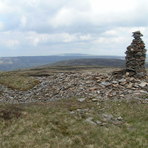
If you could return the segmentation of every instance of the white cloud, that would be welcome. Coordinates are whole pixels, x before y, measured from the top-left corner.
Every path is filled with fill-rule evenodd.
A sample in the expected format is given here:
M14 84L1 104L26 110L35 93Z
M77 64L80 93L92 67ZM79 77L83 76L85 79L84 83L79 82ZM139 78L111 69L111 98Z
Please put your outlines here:
M100 0L90 0L91 5L92 9L93 12L97 14L106 14L111 15L107 13L111 13L123 12L127 12L131 11L136 9L135 8L137 7L138 4L138 1L136 0L123 0L125 1L121 0L102 0L104 1Z
M3 40L1 38L0 42L0 46L7 47L10 49L13 48L11 49L16 48L18 48L16 47L20 45L20 44L19 40L15 40L11 39Z
M107 45L111 45L116 43L120 44L118 43L123 43L126 39L122 37L109 37L111 38L107 37L99 37L98 39L94 40L94 43L99 45L100 44L105 44L107 47Z
M0 1L0 14L8 13L12 11L12 8L3 1Z
M5 43L5 45L11 48L12 46L12 48L17 46L21 44L20 43L18 40L7 40Z
M8 47L10 49L16 47L17 48L20 44L20 40L21 40L19 36L17 35L19 34L16 34L10 31L6 32L0 32L0 48L1 46L4 47Z
M124 55L124 53L126 50L127 46L129 46L133 39L132 36L132 32L139 30L141 31L144 36L143 39L144 43L145 42L147 48L148 46L148 27L142 27L138 26L140 27L120 27L114 28L110 30L107 30L104 32L98 37L92 41L92 50L94 50L95 48L97 54L101 53L102 54L104 53L106 55Z
M146 19L148 15L148 0L53 0L0 0L0 53L3 54L2 47L17 48L19 52L24 49L30 53L36 55L38 49L42 54L41 49L45 51L54 52L61 53L69 50L69 52L77 51L89 53L93 52L97 54L123 54L125 49L130 43L132 39L132 31L139 30L144 34L143 38L147 48L148 38L148 20ZM53 51L49 50L52 46Z
M62 35L61 33L61 37L63 41L64 42L69 43L67 42L72 42L77 40L77 36L76 35L72 35L67 33L63 33Z
M138 31L140 31L144 34L147 35L148 33L147 28L148 30L148 27L144 27L138 26L140 27L119 27L113 28L109 30L107 30L101 34L104 36L109 37L119 36L117 37L122 36L123 36L127 38L127 36L133 35L132 34L132 32L140 30Z
M104 35L109 36L114 36L118 35L118 34L117 30L108 30L104 32Z
M30 44L34 46L38 46L36 45L47 42L49 39L49 35L47 34L41 34L34 32L28 32L24 34L26 35L25 36L24 40Z
M3 22L0 22L0 30L1 32L4 28L4 26Z
M80 9L78 1L75 2L75 4L73 0L66 5L66 4L57 11L56 15L53 16L49 21L50 24L54 27L64 26L68 26L72 25L76 23L88 22L95 25L103 25L107 23L111 23L111 24L120 22L133 20L137 16L138 12L136 12L139 2L134 0L102 0L89 0L85 1L86 4L87 2L87 5L85 5L87 9ZM84 2L83 0L80 3Z
M55 16L53 16L53 18L49 20L49 25L50 23L53 27L66 26L74 25L78 21L82 19L83 20L85 19L86 21L87 17L86 12L77 11L76 9L70 8L61 8L63 9L59 10Z
M27 17L26 16L22 16L20 22L22 23L20 24L22 27L26 27L27 23Z
M54 44L58 43L62 43L60 44L65 43L76 42L80 42L80 41L82 42L88 40L92 39L90 38L92 37L88 34L84 35L86 34L82 35L83 34L77 34L73 33L75 34L65 33L58 33L46 34L48 33L41 34L34 32L28 32L27 34L26 32L26 36L25 39L31 44L35 46L39 45L40 44L45 44L56 43Z
M83 41L92 40L92 36L89 34L85 34L87 35L80 35L80 40L85 40Z

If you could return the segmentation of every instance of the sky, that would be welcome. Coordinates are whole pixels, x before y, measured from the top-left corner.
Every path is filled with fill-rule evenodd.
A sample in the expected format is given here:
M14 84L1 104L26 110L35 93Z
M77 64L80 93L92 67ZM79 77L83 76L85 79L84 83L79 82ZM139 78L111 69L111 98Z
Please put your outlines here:
M132 32L135 31L140 30L144 36L143 40L148 48L148 0L0 0L0 57L17 56L29 56L52 55L68 53L76 53L96 55L113 55L124 56L127 46L129 46L132 41Z

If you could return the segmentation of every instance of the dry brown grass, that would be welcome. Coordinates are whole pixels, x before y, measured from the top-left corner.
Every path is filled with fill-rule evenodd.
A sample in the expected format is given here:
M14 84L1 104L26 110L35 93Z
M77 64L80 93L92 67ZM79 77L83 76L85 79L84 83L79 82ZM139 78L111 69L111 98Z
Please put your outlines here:
M13 111L13 115L11 119L7 120L1 116L0 121L0 147L9 148L45 148L83 148L81 147L90 148L147 148L148 144L147 140L148 126L148 115L147 117L148 108L147 104L141 104L135 101L100 101L97 105L89 100L82 103L75 98L63 101L59 101L47 103L30 104L26 105L19 105L15 107L22 109L17 111L21 114L17 119L15 113L16 109L12 109ZM113 121L105 121L101 118L103 114L108 114L113 115L114 118L121 116L123 118L122 122L117 123ZM94 121L98 120L104 122L104 125L94 125L86 122L87 117L92 117ZM10 105L0 105L1 110L10 110Z
M9 74L9 72L7 73L0 73L0 84L2 84L12 89L22 90L23 91L28 90L32 88L40 82L36 79L31 77L23 76L22 76L19 74L11 72Z

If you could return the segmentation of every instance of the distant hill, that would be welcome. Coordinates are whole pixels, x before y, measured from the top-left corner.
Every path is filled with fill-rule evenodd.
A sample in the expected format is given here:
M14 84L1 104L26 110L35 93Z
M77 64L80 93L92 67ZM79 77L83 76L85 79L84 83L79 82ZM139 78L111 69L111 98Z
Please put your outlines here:
M96 66L111 67L124 67L125 63L125 61L120 59L113 59L105 58L107 59L103 58L96 58L90 59L91 58L87 59L79 59L69 60L57 62L51 65L56 66Z
M62 55L45 56L37 56L15 57L6 57L0 58L0 71L8 71L20 69L31 68L48 64L52 64L56 62L69 60L76 59L94 59L98 58L105 59L121 59L124 57L116 56L96 56L80 54L64 54Z

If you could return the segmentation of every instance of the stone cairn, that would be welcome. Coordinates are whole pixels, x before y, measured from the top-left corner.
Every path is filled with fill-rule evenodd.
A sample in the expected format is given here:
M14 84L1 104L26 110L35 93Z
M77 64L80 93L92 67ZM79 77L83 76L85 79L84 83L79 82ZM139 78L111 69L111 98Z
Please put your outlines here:
M126 68L122 70L113 72L113 77L116 78L123 78L121 77L126 76L138 78L145 78L147 74L146 73L145 66L146 52L145 45L141 38L143 35L139 32L141 31L135 31L137 32L133 32L133 36L134 38L130 46L127 47L127 51L125 52L126 56L125 58L126 62Z
M127 47L127 51L125 52L126 54L126 69L127 75L136 77L141 78L146 76L145 63L146 56L146 52L145 45L141 38L143 35L139 32L141 31L135 31L137 32L133 32L133 36L134 38L130 46Z

